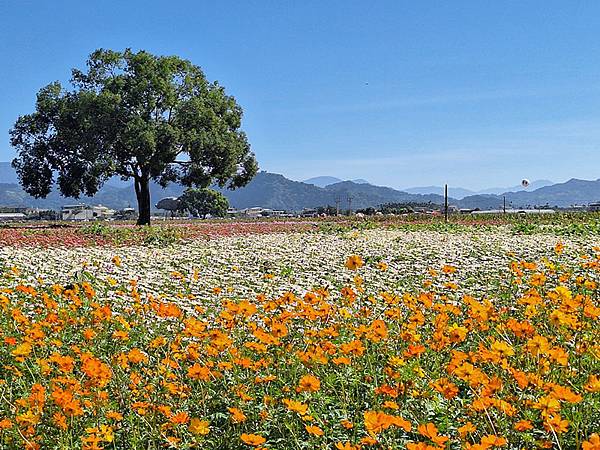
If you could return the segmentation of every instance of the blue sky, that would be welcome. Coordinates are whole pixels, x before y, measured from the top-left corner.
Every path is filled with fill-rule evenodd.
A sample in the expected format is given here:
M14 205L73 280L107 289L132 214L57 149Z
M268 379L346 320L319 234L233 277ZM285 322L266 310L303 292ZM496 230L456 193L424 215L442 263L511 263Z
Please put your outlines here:
M310 1L161 1L1 0L0 5L0 59L0 161L14 158L7 133L17 116L32 111L37 90L53 80L68 81L71 67L83 67L88 54L96 48L144 49L157 54L178 54L201 66L210 80L218 79L245 109L244 127L262 168L299 180L319 175L366 179L374 183L398 187L447 183L468 188L515 185L523 178L563 181L572 178L599 179L600 175L600 1L526 1Z

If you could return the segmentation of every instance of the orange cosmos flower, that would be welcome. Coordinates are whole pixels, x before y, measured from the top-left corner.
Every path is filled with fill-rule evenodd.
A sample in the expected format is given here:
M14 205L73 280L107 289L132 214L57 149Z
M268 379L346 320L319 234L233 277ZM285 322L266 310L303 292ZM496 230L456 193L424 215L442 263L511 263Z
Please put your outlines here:
M100 387L106 386L112 377L112 372L109 366L101 361L101 360L95 357L90 353L85 353L81 355L82 365L82 371Z
M590 375L590 376L584 387L585 390L593 393L600 392L600 377L599 377L595 375Z
M554 415L548 417L543 424L545 429L549 432L553 431L555 433L559 434L563 433L567 431L569 426L569 421L562 419L560 415Z
M560 254L562 253L564 249L564 244L561 242L559 242L555 245L554 250L556 254Z
M382 261L377 264L377 268L382 271L386 271L388 268L388 264Z
M332 359L332 362L337 365L350 365L351 363L351 362L350 358L346 357L336 357Z
M476 431L476 427L473 423L469 421L464 425L458 428L458 431L462 439L463 438L468 434Z
M57 412L53 414L52 419L53 423L60 429L64 431L68 429L68 425L66 416L58 412Z
M457 269L454 267L450 265L444 265L442 268L442 272L446 274L450 274L456 272Z
M547 279L545 275L542 273L534 273L531 277L529 281L529 284L533 286L537 286L538 287L544 285Z
M185 412L180 412L170 417L170 421L171 423L176 425L181 424L187 424L190 420L189 415Z
M315 425L306 425L305 428L308 433L317 436L321 436L324 434L323 430L319 427Z
M514 424L513 428L517 431L521 432L529 430L533 428L533 426L529 420L521 420Z
M600 436L596 433L594 433L589 436L588 440L582 443L582 449L585 450L600 450Z
M189 368L187 373L189 377L195 380L208 381L211 379L211 373L210 369L197 363L196 363Z
M445 378L441 378L432 384L433 388L440 393L447 399L452 399L458 394L459 390L456 385Z
M295 412L301 415L306 415L308 408L308 406L298 401L287 399L283 399L282 401L283 403L290 411Z
M287 327L282 323L275 322L271 324L271 334L276 337L278 338L287 336L288 332Z
M532 406L536 409L541 410L543 416L547 416L556 412L560 410L560 402L556 399L550 396L546 396L541 398Z
M436 444L439 445L444 445L447 440L448 442L449 437L439 435L437 427L433 423L429 422L430 423L419 425L418 429L418 433L428 438Z
M423 345L409 345L405 351L403 353L404 356L408 358L420 355L421 354L426 351L426 347Z
M259 435L255 434L249 434L243 433L240 437L243 442L251 446L257 446L261 445L266 442L265 438Z
M360 442L361 445L370 446L374 446L378 444L378 442L375 438L371 436L368 436L361 439Z
M112 337L118 340L122 340L125 341L129 339L129 336L127 332L122 330L118 330L118 331L113 332Z
M299 385L296 389L297 392L317 392L320 388L320 384L321 386L320 380L312 375L304 375L300 380Z
M112 419L113 420L119 421L123 419L123 415L117 412L113 411L108 411L110 412L106 413L105 417L110 420Z
M345 264L346 267L351 270L356 270L364 265L364 261L357 255L351 255L347 260Z
M397 427L402 428L405 432L410 432L412 428L412 424L410 422L399 416L392 416L392 424Z
M62 408L64 414L69 417L74 416L79 416L83 415L83 411L79 400L74 398L73 392L68 390L64 390L59 387L55 387L51 394L52 399L56 405Z
M391 426L392 424L391 416L379 411L367 411L363 414L365 428L369 434L376 434L380 433Z
M385 401L382 406L385 408L387 408L395 410L399 409L399 405L395 402L393 401Z
M413 443L415 442L411 442L406 444L406 449L409 450L443 450L439 447L435 446L431 446L423 442Z
M503 446L507 444L507 440L505 438L493 435L485 435L481 440L481 446L486 449L491 447L494 446L498 447L499 446Z
M342 419L340 422L343 427L347 429L352 429L354 426L354 424L350 421L347 419Z
M375 435L380 433L393 425L403 429L407 432L411 430L412 426L410 422L398 416L389 415L380 411L367 411L363 413L365 428L370 434Z
M353 445L348 442L343 443L339 442L338 441L335 445L335 448L338 450L358 450L361 448L358 446Z
M247 418L245 414L239 409L234 407L232 407L228 408L229 413L230 412L232 420L235 423L241 423L245 422Z

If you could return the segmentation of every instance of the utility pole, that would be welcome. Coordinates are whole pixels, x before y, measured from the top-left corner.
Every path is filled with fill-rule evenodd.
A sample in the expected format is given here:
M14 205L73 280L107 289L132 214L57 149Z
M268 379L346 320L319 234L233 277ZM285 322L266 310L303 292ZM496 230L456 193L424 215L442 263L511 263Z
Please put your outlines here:
M506 196L503 196L503 213L506 214Z
M340 206L341 198L338 196L335 197L336 211L336 216L339 216L340 214Z
M347 199L348 203L349 215L352 215L352 202L353 198L350 194Z
M445 184L445 191L444 195L445 199L444 208L445 206L445 222L448 222L448 186L449 185Z

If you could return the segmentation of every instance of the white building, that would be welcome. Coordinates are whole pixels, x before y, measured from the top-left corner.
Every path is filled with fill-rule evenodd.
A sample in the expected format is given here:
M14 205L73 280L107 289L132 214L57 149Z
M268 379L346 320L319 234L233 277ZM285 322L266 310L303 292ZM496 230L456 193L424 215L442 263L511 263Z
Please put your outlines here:
M61 208L61 220L78 221L105 220L110 218L114 215L115 211L105 206L100 205L90 206L82 204L78 205L66 205Z
M264 209L261 207L251 207L253 208L248 208L243 210L243 213L245 216L254 218L261 217Z
M593 202L595 203L590 203L588 207L588 211L592 212L596 212L600 211L600 202Z
M8 212L0 212L0 222L11 221L24 221L27 217L24 213Z
M262 216L267 217L286 217L290 216L283 210L263 209L261 213Z

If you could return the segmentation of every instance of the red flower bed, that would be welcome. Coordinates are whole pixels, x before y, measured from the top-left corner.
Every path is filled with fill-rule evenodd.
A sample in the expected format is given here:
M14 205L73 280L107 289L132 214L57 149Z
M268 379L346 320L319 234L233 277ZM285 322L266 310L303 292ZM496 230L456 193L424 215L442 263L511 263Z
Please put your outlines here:
M102 224L99 231L90 230L89 224L57 226L47 225L0 228L0 246L39 247L77 247L111 245L131 245L147 243L152 236L147 228L138 228L132 224L125 223ZM297 221L282 222L268 221L256 221L254 222L184 222L154 223L154 229L158 240L162 232L166 233L170 239L181 239L214 238L229 236L303 231L313 227L313 223Z

